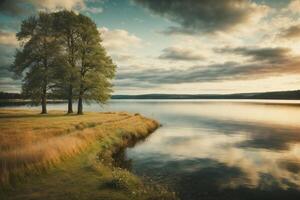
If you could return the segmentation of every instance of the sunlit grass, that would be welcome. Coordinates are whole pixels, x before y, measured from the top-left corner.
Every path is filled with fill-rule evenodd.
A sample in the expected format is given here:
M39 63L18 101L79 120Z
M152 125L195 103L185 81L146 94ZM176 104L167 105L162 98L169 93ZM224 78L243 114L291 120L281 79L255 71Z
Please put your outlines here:
M132 115L125 113L89 113L83 116L75 116L65 115L61 112L56 112L47 116L43 116L33 112L28 112L13 110L2 110L0 113L0 150L0 167L1 183L9 183L14 174L34 168L46 168L50 165L55 164L65 157L71 156L80 152L95 141L113 133L122 134L130 133L132 135L141 136L145 136L156 128L157 124L155 121L147 119L139 115ZM115 134L109 141L112 142L114 138L122 138Z
M103 196L106 190L116 189L120 191L112 194L117 196L124 191L130 191L130 198L144 196L151 191L154 187L147 187L135 176L125 170L111 166L112 158L112 154L121 148L127 146L129 142L140 138L144 138L158 127L158 123L153 120L145 118L139 114L117 113L108 112L104 113L88 113L82 116L72 115L66 115L62 112L56 111L48 115L39 115L37 111L11 110L0 110L0 173L2 186L20 185L25 179L29 177L32 183L41 172L51 171L52 167L64 168L67 164L70 172L85 174L87 170L82 170L82 161L97 175L101 174L100 189L98 192ZM161 188L159 194L174 198L173 194ZM49 184L55 182L50 175L47 179ZM43 184L36 184L30 183L30 188L34 185L39 185L39 189L43 188ZM79 163L73 157L80 154ZM68 188L67 184L63 184L62 188ZM65 176L69 173L62 173L61 177ZM16 193L9 197L18 197ZM81 154L87 151L91 151L92 153ZM20 189L26 185L21 184ZM56 188L58 183L52 186ZM60 172L55 172L56 176ZM23 191L22 194L27 193Z

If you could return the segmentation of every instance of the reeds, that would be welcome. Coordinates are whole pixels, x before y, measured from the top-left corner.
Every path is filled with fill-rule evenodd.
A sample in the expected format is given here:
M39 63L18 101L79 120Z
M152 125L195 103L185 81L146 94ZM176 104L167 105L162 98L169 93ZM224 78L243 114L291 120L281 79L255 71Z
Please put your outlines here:
M9 184L19 177L21 177L28 171L38 171L46 169L58 163L64 159L75 155L82 151L96 141L100 142L99 153L111 155L115 150L128 143L128 139L145 137L158 127L158 123L153 120L145 118L139 115L133 115L126 113L89 113L83 116L65 115L61 112L55 112L46 116L39 115L35 112L30 111L2 110L0 114L0 184Z

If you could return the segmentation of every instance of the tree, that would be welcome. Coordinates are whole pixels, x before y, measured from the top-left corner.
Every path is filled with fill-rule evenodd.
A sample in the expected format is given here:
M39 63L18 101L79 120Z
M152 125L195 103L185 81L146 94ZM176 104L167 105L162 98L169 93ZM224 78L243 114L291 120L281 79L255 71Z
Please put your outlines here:
M57 86L60 86L61 91L68 100L68 113L73 113L73 103L74 91L77 86L76 83L78 83L78 75L76 67L79 60L78 53L79 39L78 28L79 30L78 21L78 15L72 11L63 10L58 12L54 13L54 29L57 34L65 53L66 63L63 69L60 69L61 73L56 77L61 80L57 82Z
M83 114L83 99L88 100L93 100L99 103L105 103L109 99L112 92L112 85L110 81L114 76L115 74L116 67L113 63L111 58L107 54L105 50L101 45L101 39L95 23L89 18L83 15L79 14L78 16L79 30L79 47L78 45L80 64L78 70L79 74L78 103L78 110L77 114Z
M23 80L22 91L23 95L32 99L34 103L41 103L42 107L42 114L47 114L47 109L46 105L47 101L47 92L51 90L54 71L55 67L59 65L61 60L60 57L60 47L57 38L54 33L53 28L53 15L41 12L37 17L30 17L22 22L21 29L16 35L21 44L22 48L17 50L14 62L11 69L18 78L24 76Z
M83 114L83 100L93 100L99 103L105 103L109 98L112 92L112 85L110 81L114 76L116 68L111 59L101 45L101 39L95 23L89 18L83 15L75 13L71 11L60 11L55 13L41 13L36 17L31 17L22 22L21 30L17 35L18 40L22 42L22 49L18 50L15 56L15 61L11 68L17 76L25 76L23 80L22 93L29 97L35 102L42 104L42 114L47 113L46 103L47 101L47 95L50 91L55 97L63 97L68 99L68 114L73 112L72 104L74 98L78 98L78 114Z

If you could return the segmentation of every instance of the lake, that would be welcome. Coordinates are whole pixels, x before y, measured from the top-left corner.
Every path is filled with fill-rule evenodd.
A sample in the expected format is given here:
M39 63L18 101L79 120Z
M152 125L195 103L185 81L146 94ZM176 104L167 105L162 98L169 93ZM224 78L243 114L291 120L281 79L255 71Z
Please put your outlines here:
M300 199L300 101L255 100L143 100L114 100L102 108L94 104L85 107L85 111L121 111L138 112L144 115L158 120L163 126L144 141L126 150L123 158L128 168L138 175L147 177L157 182L167 185L178 193L182 200L215 199L228 199L232 200L251 199ZM49 105L49 109L66 109L66 104Z

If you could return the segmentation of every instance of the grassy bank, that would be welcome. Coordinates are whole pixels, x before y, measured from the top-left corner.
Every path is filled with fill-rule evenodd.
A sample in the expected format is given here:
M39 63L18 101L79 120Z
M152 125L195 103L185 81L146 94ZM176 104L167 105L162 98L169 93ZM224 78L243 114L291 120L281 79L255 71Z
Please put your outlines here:
M158 126L157 122L137 114L119 113L88 113L82 116L66 115L58 111L45 116L41 115L34 111L14 110L1 109L0 114L0 166L1 188L0 195L1 199L175 199L174 194L155 184L145 184L137 177L125 169L117 168L112 165L112 155L132 141L144 138L155 130Z

